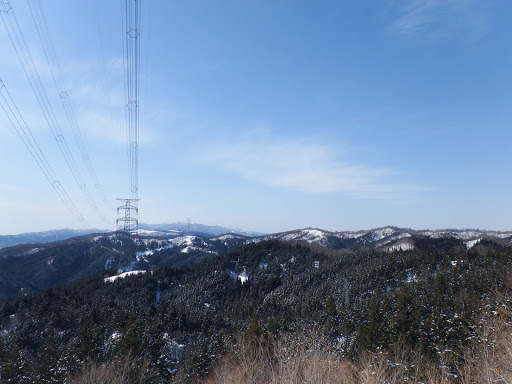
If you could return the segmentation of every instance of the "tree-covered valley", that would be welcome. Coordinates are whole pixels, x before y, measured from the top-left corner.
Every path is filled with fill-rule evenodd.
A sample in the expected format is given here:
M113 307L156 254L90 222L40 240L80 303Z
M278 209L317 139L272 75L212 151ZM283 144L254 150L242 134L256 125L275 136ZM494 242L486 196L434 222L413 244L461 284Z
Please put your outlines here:
M275 240L243 245L227 253L212 256L190 266L154 267L144 271L118 276L116 270L108 270L36 293L5 301L0 304L0 361L3 383L97 382L78 380L103 368L112 371L127 371L127 382L191 382L213 380L222 360L244 356L256 356L246 351L266 351L268 359L257 364L271 365L282 339L293 345L309 345L304 340L321 340L320 349L331 359L354 363L368 353L379 355L400 349L444 368L448 382L462 382L461 367L467 354L475 349L475 341L486 342L482 332L501 318L505 325L509 315L506 304L498 298L507 297L512 254L512 249L487 239L469 248L454 238L417 240L415 250L390 252L372 249L347 250L333 254L322 248ZM426 378L409 370L408 377L411 382L429 382Z

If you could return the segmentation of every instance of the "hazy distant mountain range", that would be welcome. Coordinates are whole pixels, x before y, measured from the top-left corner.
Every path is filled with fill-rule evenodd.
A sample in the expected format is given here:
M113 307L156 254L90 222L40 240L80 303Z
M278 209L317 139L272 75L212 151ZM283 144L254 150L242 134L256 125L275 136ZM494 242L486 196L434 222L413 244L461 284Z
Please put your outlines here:
M77 236L88 235L86 234L105 232L107 231L96 229L81 229L77 230L73 229L55 229L57 230L52 230L37 232L32 232L13 235L0 235L0 248L12 246L20 244L29 244L48 243L68 239Z
M142 235L148 234L153 236L157 236L160 233L165 236L175 234L189 234L205 236L218 236L229 233L233 233L250 236L259 236L264 235L264 233L248 231L238 228L227 227L215 225L216 226L207 225L196 223L174 222L176 223L150 224L145 224L143 223L139 225L138 230L139 234Z
M245 231L241 229L218 226L211 226L202 224L192 223L177 222L175 223L151 224L139 224L139 231L140 235L150 234L153 236L174 236L187 233L195 235L210 236L217 236L228 233L236 233L251 236L260 236L264 233ZM94 233L105 233L110 231L103 229L56 229L46 231L25 233L14 235L0 235L0 248L18 245L19 244L39 244L65 240L73 237L86 235Z

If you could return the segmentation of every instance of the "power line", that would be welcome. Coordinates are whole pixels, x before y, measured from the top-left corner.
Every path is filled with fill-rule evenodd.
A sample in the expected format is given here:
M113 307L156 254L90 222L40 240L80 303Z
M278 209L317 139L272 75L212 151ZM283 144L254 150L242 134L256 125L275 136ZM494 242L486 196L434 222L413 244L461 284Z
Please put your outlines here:
M140 59L140 7L141 3L140 0L125 0L126 33L125 37L126 51L125 73L127 86L126 99L126 108L128 115L127 125L128 125L130 156L130 191L133 198L137 198L138 192L138 171L139 115L139 97Z
M107 68L104 51L103 36L102 28L101 11L101 4L102 0L96 0L96 14L98 34L99 48L101 56L102 67L103 71L103 83L106 90L108 87L108 83ZM114 121L113 117L111 97L110 92L107 92L106 95L108 103L109 121L109 125L114 125Z
M101 213L90 193L77 167L72 154L68 146L46 92L29 50L13 9L9 0L0 0L0 16L26 76L43 113L45 120L53 135L64 158L66 163L82 193L88 203L95 212L104 222L109 223Z
M93 164L80 128L78 122L73 104L71 100L56 52L51 33L48 27L45 15L39 0L28 0L30 11L49 66L51 70L52 76L66 115L68 121L73 133L76 143L88 172L97 191L102 200L105 204L110 205L107 199L94 169Z
M151 21L151 17L152 1L150 0L148 2L147 22L147 26L145 28L145 33L147 37L146 42L145 59L145 67L144 74L145 72L144 85L144 94L143 98L144 108L144 114L146 117L148 112L147 93L148 83L150 71L149 70L150 46Z
M150 106L147 101L148 87L149 78L150 74L149 68L150 62L150 46L151 22L152 0L147 0L148 7L148 11L143 13L147 14L147 18L144 27L145 41L146 41L144 54L145 58L144 79L144 86L142 102L141 117L142 121L148 122L149 110ZM144 163L145 159L144 156L145 152L141 150L139 152L139 167L144 168ZM142 149L143 145L141 141L139 148Z
M123 21L123 47L125 79L124 81L126 102L126 128L128 143L129 173L129 178L130 186L129 191L131 199L120 199L126 201L130 200L131 204L127 204L136 216L138 213L138 167L139 145L139 89L140 67L140 28L141 0L126 0L122 3ZM136 219L125 222L125 228L132 229L136 229L138 221ZM128 218L132 219L131 214Z
M55 191L63 203L74 217L79 222L88 227L90 227L72 200L55 174L47 159L33 135L6 87L3 81L0 78L0 92L1 96L0 105L9 120L17 135L21 140L25 146L51 186Z

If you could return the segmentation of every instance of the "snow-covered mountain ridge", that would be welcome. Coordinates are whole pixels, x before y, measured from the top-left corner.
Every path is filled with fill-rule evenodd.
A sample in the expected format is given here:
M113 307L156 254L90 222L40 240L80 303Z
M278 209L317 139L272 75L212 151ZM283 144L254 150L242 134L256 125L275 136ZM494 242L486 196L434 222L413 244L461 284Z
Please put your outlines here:
M512 246L512 232L505 232L470 230L425 230L419 231L388 226L364 231L353 231L335 232L312 228L307 228L261 236L253 237L232 233L228 233L218 236L206 236L157 231L158 236L149 230L130 236L117 233L99 233L81 236L46 244L24 244L0 249L0 300L36 291L101 272L114 270L119 274L125 272L171 266L183 266L192 265L211 257L232 251L240 247L269 240L300 243L316 247L315 251L342 252L359 249L374 249L390 252L429 249L442 249L449 250L456 246L461 249L486 246L489 240L500 246Z
M208 237L195 235L185 235L173 236L169 233L165 234L166 240L160 239L155 244L156 238L141 235L151 233L138 231L137 234L141 237L136 241L148 244L148 249L140 254L151 256L172 247L174 254L181 254L185 264L193 263L197 258L201 258L230 251L240 246L268 240L275 240L304 243L320 246L331 250L368 248L389 251L403 251L416 249L418 241L427 241L433 242L445 239L452 240L457 244L464 246L468 249L479 243L483 239L493 240L504 245L512 245L512 232L485 231L479 230L416 230L393 227L389 226L370 230L333 232L314 228L307 228L255 237L245 236L238 234L230 233L219 236ZM190 259L184 256L190 254ZM153 248L149 245L153 243ZM150 264L150 260L145 260Z
M365 247L378 248L400 240L405 244L411 237L420 237L433 239L452 238L466 241L471 241L484 238L507 239L512 238L512 231L495 231L471 229L463 229L419 230L407 229L390 226L367 230L351 231L330 231L314 228L306 228L265 235L255 232L245 231L240 229L199 224L195 223L179 223L149 224L141 224L135 233L139 236L151 238L162 237L168 239L188 235L211 239L217 237L218 241L222 241L221 237L225 236L246 237L247 242L261 241L267 239L278 239L286 241L303 241L311 244L315 243L330 248L344 248ZM78 236L85 236L92 233L107 233L108 231L96 229L84 230L61 229L40 232L26 233L15 235L0 235L0 248L9 247L22 244L45 244L57 241L63 241ZM410 249L410 244L408 246L396 249Z
M150 231L136 231L134 240L140 247L144 247L144 251L137 252L136 259L128 264L118 267L123 271L147 267L153 265L152 259L159 255L168 254L172 248L173 263L182 264L192 264L199 260L209 256L228 252L240 246L270 240L305 243L312 245L317 245L331 250L350 249L377 249L390 252L412 250L417 248L417 241L425 240L438 241L445 239L451 239L468 249L479 243L483 239L498 241L504 245L512 245L512 232L483 231L479 230L416 230L393 227L389 226L370 230L333 232L314 228L307 228L261 236L253 237L232 233L224 234L220 236L205 236L184 234L176 235L172 232ZM106 235L100 235L96 238L100 238Z
M468 246L472 246L482 239L493 239L503 241L510 243L512 236L512 231L492 231L468 229L459 230L453 229L431 230L415 230L389 226L370 230L352 231L341 231L339 232L327 231L315 228L308 228L272 234L257 238L259 240L264 240L277 239L287 241L291 241L306 242L310 244L317 244L331 249L354 248L373 248L391 250L405 250L414 249L415 239L455 239L460 240Z

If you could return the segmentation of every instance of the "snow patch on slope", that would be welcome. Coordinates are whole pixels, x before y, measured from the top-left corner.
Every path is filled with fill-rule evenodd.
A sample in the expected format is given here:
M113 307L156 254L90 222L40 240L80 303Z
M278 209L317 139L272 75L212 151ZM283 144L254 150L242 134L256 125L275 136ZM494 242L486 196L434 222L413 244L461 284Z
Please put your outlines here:
M238 235L234 234L227 234L216 237L215 236L214 240L220 240L222 241L234 239L238 239L242 238Z
M468 241L464 243L465 245L467 250L468 250L477 244L481 241L480 237L479 239L476 239Z
M155 250L145 250L147 251L142 251L136 252L136 260L139 261L144 260L142 261L148 262L147 257L153 255L155 252Z
M37 253L44 248L34 248L21 254L20 256L27 256L32 255Z
M169 240L169 242L179 247L184 246L186 247L181 250L182 253L187 253L192 249L194 249L193 245L194 241L197 237L198 236L193 236L187 235L189 236L182 236Z
M400 251L414 250L415 248L414 244L408 243L409 242L405 242L401 243L395 244L387 248L388 253L389 252Z
M281 238L284 240L307 241L305 242L311 243L316 242L321 243L326 237L324 232L316 229L304 229L298 232L293 232L285 235Z
M9 322L5 328L1 330L0 331L0 335L4 335L5 336L7 335L17 326L18 322L17 315L15 314L13 314L9 316Z
M134 271L130 271L122 273L121 274L110 277L104 279L105 282L114 282L118 279L123 279L128 276L142 274L146 273L146 271L142 270L136 270Z
M207 253L217 253L214 251L208 250L209 244L206 243L201 237L192 235L188 235L186 236L182 236L174 238L169 240L169 242L173 243L175 246L184 247L181 251L183 253L188 253L193 250L201 250Z
M388 227L384 228L378 229L372 232L372 240L374 241L378 241L390 236L394 234L395 232L395 230L391 228Z
M230 271L230 277L236 280L240 280L242 284L243 284L249 280L249 277L245 269L244 269L242 273L240 274L238 274L232 271Z

